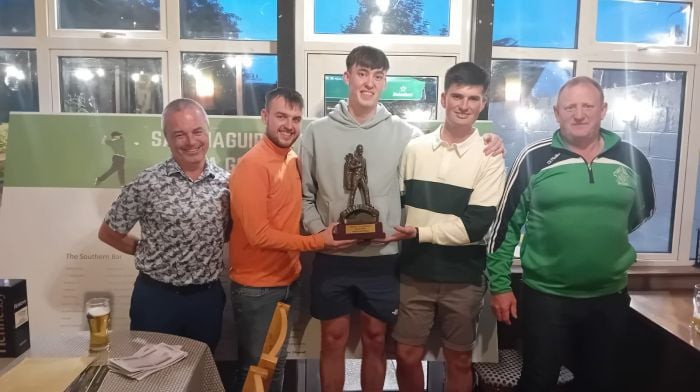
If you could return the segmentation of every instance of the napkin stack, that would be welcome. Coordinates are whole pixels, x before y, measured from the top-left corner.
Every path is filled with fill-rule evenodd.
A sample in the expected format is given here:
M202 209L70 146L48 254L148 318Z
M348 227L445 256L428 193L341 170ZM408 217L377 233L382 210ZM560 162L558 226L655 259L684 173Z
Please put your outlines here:
M168 345L163 342L158 344L146 344L134 354L128 357L114 358L109 359L109 370L137 380L141 380L146 377L179 361L187 356L187 352L181 350L182 346L172 345Z

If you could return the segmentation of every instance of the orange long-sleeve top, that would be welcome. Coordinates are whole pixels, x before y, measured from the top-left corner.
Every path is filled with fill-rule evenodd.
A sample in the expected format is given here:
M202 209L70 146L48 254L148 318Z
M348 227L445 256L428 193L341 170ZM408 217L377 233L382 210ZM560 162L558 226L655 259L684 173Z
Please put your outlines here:
M233 221L233 227L229 243L229 256L230 260L229 277L238 284L255 287L273 287L289 285L298 278L301 268L299 257L300 251L320 250L324 245L323 238L318 234L303 237L300 233L301 201L301 185L296 153L289 148L279 148L266 136L239 160L230 178L231 214Z

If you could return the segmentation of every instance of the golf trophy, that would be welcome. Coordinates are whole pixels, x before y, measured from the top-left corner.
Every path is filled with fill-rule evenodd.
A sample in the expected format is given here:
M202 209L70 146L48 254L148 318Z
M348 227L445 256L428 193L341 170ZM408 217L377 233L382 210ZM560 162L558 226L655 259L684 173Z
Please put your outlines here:
M369 192L366 160L363 156L363 146L358 144L354 152L346 154L344 167L343 182L344 189L349 193L347 208L340 213L338 225L334 227L333 237L337 240L366 240L386 238L382 228L382 224L379 220L379 211L371 205ZM362 204L355 204L355 197L358 190L360 191Z

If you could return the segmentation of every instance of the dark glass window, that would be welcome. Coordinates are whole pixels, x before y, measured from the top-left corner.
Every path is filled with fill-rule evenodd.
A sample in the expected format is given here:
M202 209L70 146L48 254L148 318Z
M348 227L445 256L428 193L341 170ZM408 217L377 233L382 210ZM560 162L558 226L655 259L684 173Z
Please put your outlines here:
M114 113L161 113L163 106L162 77L162 67L160 58L109 58L87 57L60 57L61 97L61 112Z
M0 36L35 36L35 21L34 0L0 0Z
M277 55L228 54L224 53L183 53L182 90L183 96L194 99L201 103L206 110L208 114L227 115L259 115L261 110L264 106L264 97L266 92L276 87L277 83Z

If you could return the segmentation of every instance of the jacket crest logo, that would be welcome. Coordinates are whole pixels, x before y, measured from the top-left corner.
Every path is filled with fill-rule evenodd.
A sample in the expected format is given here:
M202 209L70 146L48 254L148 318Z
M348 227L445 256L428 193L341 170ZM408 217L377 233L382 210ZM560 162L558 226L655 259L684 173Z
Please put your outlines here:
M613 172L614 177L615 176L617 184L621 186L633 186L632 181L633 183L632 177L627 168L620 166Z

